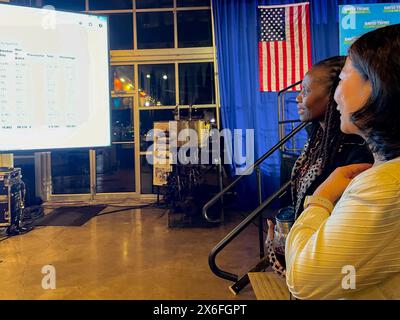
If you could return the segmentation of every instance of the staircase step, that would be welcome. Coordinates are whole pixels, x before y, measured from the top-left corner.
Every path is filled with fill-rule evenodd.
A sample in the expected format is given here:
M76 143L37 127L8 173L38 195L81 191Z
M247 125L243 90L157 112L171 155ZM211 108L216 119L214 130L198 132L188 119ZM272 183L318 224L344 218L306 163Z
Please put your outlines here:
M252 286L258 301L259 300L290 300L290 293L286 284L286 280L281 277L273 272L249 272L248 275Z

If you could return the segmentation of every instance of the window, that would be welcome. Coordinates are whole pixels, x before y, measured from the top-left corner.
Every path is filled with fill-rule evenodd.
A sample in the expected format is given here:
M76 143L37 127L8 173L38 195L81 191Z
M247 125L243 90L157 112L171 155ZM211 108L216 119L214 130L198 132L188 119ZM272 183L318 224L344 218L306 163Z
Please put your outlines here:
M132 9L132 0L90 0L89 3L89 9L92 10L127 10Z
M111 94L119 94L130 93L134 92L134 70L133 66L111 66L111 77L112 81L111 86L112 90Z
M146 49L169 48L174 48L174 31L173 12L137 12L137 45L138 49Z
M147 65L139 65L139 107L160 106L172 106L176 104L175 81L175 71L174 64L158 64L156 65L151 64Z
M157 8L172 8L173 6L173 0L136 0L136 9L140 9Z
M177 0L177 6L180 7L195 7L210 6L210 0Z
M32 6L35 4L31 3L31 0L11 0L10 3L14 5L25 6Z
M178 47L212 47L212 33L211 14L210 10L199 10L195 11L186 11L178 12L177 16L178 24Z
M179 91L180 101L180 105L188 105L211 104L215 103L214 74L213 62L208 62L206 63L183 63L179 64L179 82L180 86Z
M55 194L81 194L90 192L90 175L89 152L86 150L70 150L66 151L51 151L51 168L53 192Z
M133 15L130 13L119 13L115 14L109 14L109 25L110 31L109 29L110 39L110 46L111 50L128 50L133 49Z
M174 109L169 109L165 110L140 110L140 149L145 152L149 150L147 149L154 143L149 139L152 139L152 136L149 136L151 128L153 129L154 122L161 121L169 121L174 120Z
M125 97L118 97L116 98L112 98L112 111L111 115L112 127L112 142L134 142L133 123L133 98Z
M146 159L152 156L150 131L156 121L171 121L177 117L176 104L182 106L179 111L181 119L204 119L216 127L217 111L215 104L215 85L214 81L212 17L210 0L136 0L130 1L89 0L89 8L93 11L110 10L110 44L112 50L133 50L133 52L112 52L112 64L128 64L111 66L112 147L96 149L97 192L128 192L135 191L144 194L157 193L157 188L153 187L153 167ZM135 138L139 145L140 154L135 153ZM134 172L134 165L139 162L140 171ZM200 50L186 50L186 48L203 48ZM111 10L126 10L126 12L112 12ZM192 110L186 107L193 104ZM132 189L135 182L138 188ZM125 182L118 184L117 180ZM134 119L138 126L134 126Z
M96 150L96 193L125 192L135 192L135 176L134 143L128 143L126 144L118 144L114 145L110 148L103 148Z
M47 5L51 5L55 7L56 10L78 11L85 11L85 0L44 0L42 1L37 1L38 6L42 7Z
M189 117L194 120L197 119L204 120L211 123L211 124L215 124L216 120L216 113L215 108L198 108L194 107L190 110L189 108L181 109L179 111L179 117L184 120L189 118Z

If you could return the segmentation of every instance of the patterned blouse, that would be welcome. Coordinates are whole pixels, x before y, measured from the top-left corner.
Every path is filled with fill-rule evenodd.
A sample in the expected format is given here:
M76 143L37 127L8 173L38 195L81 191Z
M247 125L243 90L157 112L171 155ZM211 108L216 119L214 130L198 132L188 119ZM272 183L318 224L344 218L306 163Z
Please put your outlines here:
M333 157L333 161L322 170L322 158L318 158L313 165L308 160L307 155L317 151L323 134L323 130L319 123L313 123L310 136L313 137L313 130L317 130L314 136L317 141L310 150L310 138L306 143L302 153L296 161L292 170L292 199L295 210L295 219L297 220L304 209L303 206L304 200L307 195L312 195L319 185L338 167L359 163L373 163L374 159L365 141L360 137L356 135L346 135L339 146L337 153ZM277 259L273 247L273 232L270 230L265 244L271 266L276 273L285 278L286 271Z

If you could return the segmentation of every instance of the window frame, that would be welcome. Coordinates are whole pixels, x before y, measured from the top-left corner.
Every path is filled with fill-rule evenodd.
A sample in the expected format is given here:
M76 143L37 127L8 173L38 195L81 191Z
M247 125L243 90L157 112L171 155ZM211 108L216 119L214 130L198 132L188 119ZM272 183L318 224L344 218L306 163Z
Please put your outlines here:
M136 1L132 0L133 2L133 9L113 10L89 10L89 4L90 0L86 0L86 13L99 14L129 13L132 13L133 17L133 50L124 50L127 51L136 51L163 50L167 50L186 49L184 48L178 48L178 33L177 12L191 11L210 10L212 14L212 6L210 1L210 6L186 7L177 7L177 1L173 0L173 8L161 8L139 9L136 8ZM167 49L145 49L139 50L137 44L137 30L136 26L137 22L137 14L142 12L148 13L155 12L173 12L174 30L174 47ZM213 22L213 15L211 14L212 31L214 31ZM214 45L214 32L212 32L212 42ZM213 48L214 46L210 47L202 47L205 48ZM202 48L200 47L193 47L196 48Z
M193 63L210 62L214 64L214 80L215 104L196 105L196 108L215 108L216 120L218 129L220 129L220 101L218 77L218 68L216 59L214 18L212 12L212 3L210 0L210 6L192 7L177 7L177 1L173 0L174 8L164 8L136 9L136 1L133 0L133 10L101 10L89 11L89 4L90 0L86 0L86 13L101 14L126 13L132 13L133 17L133 50L110 50L110 66L127 66L132 65L134 68L134 91L126 94L111 94L111 97L133 97L134 101L133 109L133 115L135 154L135 193L141 194L141 159L149 152L140 150L140 111L154 109L158 110L175 109L177 104L182 109L188 109L189 105L180 105L179 100L180 89L179 84L179 63ZM175 84L176 106L161 106L139 107L139 64L171 64L175 64ZM158 49L137 49L137 18L136 16L138 12L166 12L173 12L174 30L174 48ZM178 36L177 13L184 11L195 11L198 10L211 10L212 47L200 47L178 48ZM149 194L143 194L145 197Z

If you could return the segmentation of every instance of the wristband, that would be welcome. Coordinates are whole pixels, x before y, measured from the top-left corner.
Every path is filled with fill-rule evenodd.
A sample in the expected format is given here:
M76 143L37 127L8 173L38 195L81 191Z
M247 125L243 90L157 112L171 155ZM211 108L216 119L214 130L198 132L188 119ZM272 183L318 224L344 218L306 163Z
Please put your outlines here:
M332 211L334 207L332 203L327 199L322 197L316 196L306 196L304 203L304 208L306 209L308 206L313 205L317 205L321 206L326 209L329 213L329 215Z

